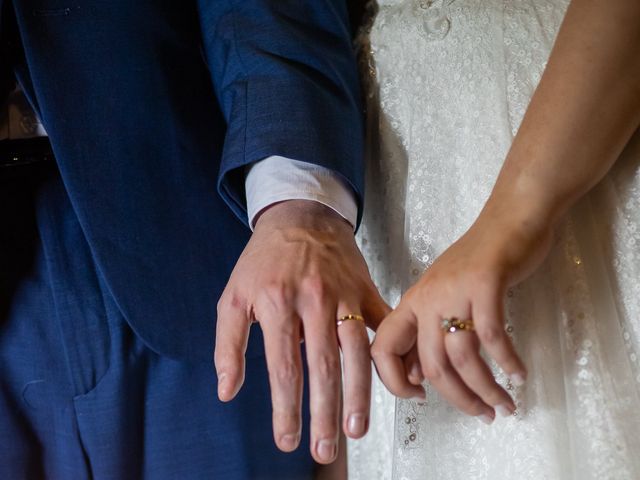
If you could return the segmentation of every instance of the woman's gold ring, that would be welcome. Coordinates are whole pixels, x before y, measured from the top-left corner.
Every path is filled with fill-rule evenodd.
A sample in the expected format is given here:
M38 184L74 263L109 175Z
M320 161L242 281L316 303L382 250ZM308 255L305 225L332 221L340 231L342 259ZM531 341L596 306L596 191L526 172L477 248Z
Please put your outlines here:
M454 333L458 331L474 331L474 324L472 319L461 320L455 317L445 318L442 320L441 327L444 332L449 333Z

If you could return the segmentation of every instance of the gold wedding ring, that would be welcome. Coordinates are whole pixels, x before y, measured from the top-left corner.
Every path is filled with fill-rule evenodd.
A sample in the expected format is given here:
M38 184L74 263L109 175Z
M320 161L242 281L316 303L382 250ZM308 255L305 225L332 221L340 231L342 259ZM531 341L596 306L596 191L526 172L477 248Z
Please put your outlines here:
M472 319L463 320L453 317L443 319L441 325L442 330L447 333L454 333L458 331L474 331L474 324Z
M364 323L365 323L365 320L363 316L356 314L350 314L339 317L336 322L337 327L338 327L347 321L358 321Z

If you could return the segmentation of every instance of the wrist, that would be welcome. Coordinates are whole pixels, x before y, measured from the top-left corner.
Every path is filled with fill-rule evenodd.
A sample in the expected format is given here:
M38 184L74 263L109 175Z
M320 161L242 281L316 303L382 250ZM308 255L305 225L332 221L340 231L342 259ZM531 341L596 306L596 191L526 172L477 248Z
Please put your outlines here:
M288 200L270 205L259 213L256 217L254 232L267 228L305 228L313 230L331 231L337 234L347 234L353 237L353 228L350 223L334 210L317 201L309 200Z
M482 216L499 218L502 223L519 231L536 235L554 227L574 203L593 186L593 181L587 181L585 176L572 171L556 168L563 156L561 152L550 152L539 145L524 144L517 136L492 192L482 212Z
M564 189L558 188L554 179L546 177L537 169L532 169L525 166L516 167L518 163L511 152L491 194L478 218L478 222L504 233L506 237L529 238L538 238L546 235L553 230L556 224L572 203L572 195Z
M480 228L497 232L506 239L514 237L525 239L531 237L536 237L553 228L554 222L554 215L543 205L535 204L535 200L521 201L515 199L497 198L491 198L486 204L475 223Z
M553 236L555 224L551 216L535 209L508 202L498 203L487 203L481 214L468 232L474 244L481 246L483 261L497 269L508 284L514 284L526 277L542 262L550 247Z

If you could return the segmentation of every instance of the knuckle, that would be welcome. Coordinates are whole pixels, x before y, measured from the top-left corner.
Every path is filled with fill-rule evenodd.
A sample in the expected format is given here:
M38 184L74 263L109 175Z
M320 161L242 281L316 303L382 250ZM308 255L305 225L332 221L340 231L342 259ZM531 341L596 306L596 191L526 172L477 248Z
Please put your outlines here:
M437 382L445 377L450 374L451 368L447 365L441 362L432 362L424 366L424 374L425 378L432 382Z
M400 379L399 378L397 382L388 387L390 392L394 395L400 398L409 399L413 398L415 395L415 393L411 386L406 384L405 382Z
M234 292L225 292L218 301L217 306L217 310L219 314L222 313L234 310L239 310L243 308L244 304L242 298L238 293Z
M263 299L273 308L280 309L291 304L292 302L292 291L287 285L281 282L273 282L263 287Z
M219 361L214 361L214 365L218 374L224 373L227 377L232 379L237 377L239 375L243 375L238 365L233 362L230 362L229 359L222 359Z
M512 374L518 372L522 369L520 360L517 356L509 354L504 358L498 359L501 366L506 372L508 374Z
M489 405L498 405L504 402L504 396L502 392L498 387L494 387L488 392L483 396L483 400Z
M223 346L216 346L214 353L214 364L217 369L226 371L232 373L239 369L239 365L244 361L243 355L233 345L227 345Z
M214 355L214 366L217 372L220 373L224 371L225 373L228 369L226 363L224 360L223 356L217 352L215 352Z
M328 286L321 274L310 274L302 280L301 284L301 288L313 297L321 299L326 297L327 293Z
M386 356L386 352L379 342L374 341L370 348L370 353L371 357L376 363L379 361L383 360Z
M496 355L495 358L496 361L503 371L509 376L516 373L520 373L523 369L522 364L518 356L510 353L503 355Z
M475 416L480 415L484 413L486 408L484 402L478 399L470 399L463 405L462 410L466 413L470 415Z
M404 299L410 303L415 301L420 302L430 302L430 294L432 289L427 279L424 281L419 283L410 288L404 295Z
M318 376L325 382L331 382L336 380L338 376L340 369L340 365L339 361L337 357L332 355L323 355L319 356L315 365Z
M370 389L364 388L353 389L345 395L344 402L344 410L350 414L362 413L367 414L369 413L370 399Z
M454 368L459 369L463 369L468 365L471 360L473 355L466 349L459 349L454 351L449 354L450 361Z
M323 439L333 439L337 437L338 431L338 424L334 425L333 421L316 420L312 427L313 432L314 430L314 435L318 440Z
M392 395L400 398L407 399L411 398L413 396L409 390L405 386L402 382L395 380L388 380L385 384L386 387Z
M221 349L222 348L216 348L214 352L214 364L218 369L222 369L222 368L226 369L231 362L229 360L229 352Z
M289 408L282 408L274 405L273 410L272 420L274 424L284 430L295 430L300 421L300 417L297 412L293 409Z
M331 438L335 436L339 428L339 412L338 407L317 409L312 406L311 411L311 429L314 437L321 438Z
M496 283L496 277L492 269L488 269L483 266L474 266L469 272L469 281L475 285L481 285L485 287L495 287Z
M288 385L295 384L301 380L301 373L297 365L292 361L287 361L282 363L282 364L275 368L274 375L276 380L278 384L283 385Z

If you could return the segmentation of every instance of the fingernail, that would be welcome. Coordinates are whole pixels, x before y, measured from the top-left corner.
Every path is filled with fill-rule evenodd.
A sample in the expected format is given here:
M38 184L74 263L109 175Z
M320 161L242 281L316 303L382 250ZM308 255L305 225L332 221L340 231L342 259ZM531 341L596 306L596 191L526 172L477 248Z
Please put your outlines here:
M516 386L520 386L524 385L525 381L525 376L520 373L515 373L510 376L510 378L511 382Z
M496 406L495 409L502 417L507 417L512 415L513 414L513 410L509 405L505 404L503 404Z
M282 448L289 451L294 450L298 446L300 439L300 433L296 434L286 434L281 437L280 443Z
M362 414L351 414L348 419L347 426L348 430L351 435L363 435L365 428L365 416Z
M318 455L322 460L327 461L332 461L336 454L336 445L335 441L329 440L319 440L317 447L317 451Z
M494 420L495 419L487 414L482 414L475 417L477 418L485 424L490 425L493 423Z

